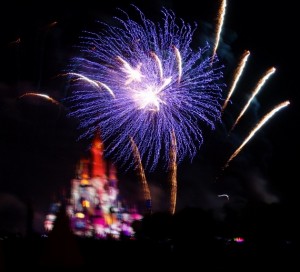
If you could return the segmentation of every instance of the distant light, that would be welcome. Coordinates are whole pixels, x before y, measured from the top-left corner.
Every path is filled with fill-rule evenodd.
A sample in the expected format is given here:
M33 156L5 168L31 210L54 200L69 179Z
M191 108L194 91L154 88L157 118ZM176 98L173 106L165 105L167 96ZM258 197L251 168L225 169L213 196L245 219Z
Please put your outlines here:
M55 221L56 217L57 216L53 214L49 214L49 216L48 214L46 218L51 221Z
M245 241L243 237L235 237L233 240L238 243L243 243Z
M79 212L80 213L76 213L76 217L79 218L85 218L85 215L84 214Z

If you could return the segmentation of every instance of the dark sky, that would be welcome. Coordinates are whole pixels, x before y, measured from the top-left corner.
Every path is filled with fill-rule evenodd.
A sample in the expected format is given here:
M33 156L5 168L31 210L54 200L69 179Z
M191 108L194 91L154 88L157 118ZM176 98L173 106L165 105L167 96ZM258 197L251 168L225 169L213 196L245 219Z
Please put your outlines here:
M46 93L60 102L67 94L66 82L62 78L57 76L66 66L68 60L76 54L75 46L82 31L94 29L96 20L109 21L112 16L118 15L116 8L130 9L128 4L133 3L140 7L147 16L154 20L160 20L162 7L170 8L186 22L198 24L197 41L213 40L219 1L200 0L195 7L195 0L137 1L110 0L103 6L102 1L55 1L11 1L1 8L0 22L1 45L0 102L0 149L1 153L0 174L0 228L22 229L27 202L31 204L35 212L35 229L41 229L41 223L55 194L69 185L70 180L74 177L75 165L82 154L86 151L87 142L77 142L76 121L66 117L67 110L63 105L57 106L42 98L27 97L19 98L26 92ZM296 13L295 1L228 0L223 29L218 50L218 54L226 66L225 79L230 86L233 72L244 50L250 50L250 56L246 68L224 116L224 127L217 128L215 133L206 133L202 151L192 163L186 162L178 167L178 207L193 206L221 209L225 199L218 198L217 194L229 194L234 205L250 201L262 201L266 203L281 203L288 207L291 217L297 209L297 183L298 171L296 163L299 152L299 89L297 72ZM273 117L253 138L223 172L220 170L226 161L264 114L271 110L274 106L288 99L291 104ZM251 91L266 70L274 66L277 72L269 79L232 135L228 138L224 132L237 116L249 97ZM166 194L166 175L152 173L149 177L155 209L165 209L167 205ZM138 181L132 181L134 173L119 173L123 192L128 197L135 194ZM216 183L215 176L220 176Z

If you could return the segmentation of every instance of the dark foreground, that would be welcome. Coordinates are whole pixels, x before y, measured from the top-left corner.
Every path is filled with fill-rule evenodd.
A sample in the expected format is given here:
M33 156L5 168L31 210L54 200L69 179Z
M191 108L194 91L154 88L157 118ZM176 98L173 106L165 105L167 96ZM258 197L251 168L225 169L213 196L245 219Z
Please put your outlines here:
M91 269L101 270L109 267L111 271L122 270L159 269L175 269L179 267L186 269L194 268L198 271L223 271L227 269L234 271L247 271L251 269L267 269L280 268L284 271L296 271L299 267L299 246L290 241L281 241L277 240L254 243L250 241L239 242L232 239L227 240L219 237L213 239L184 239L176 241L130 240L99 240L91 238L72 237L75 239L60 237L57 241L49 237L33 237L29 238L11 237L0 241L0 271L17 271L31 269L28 271L44 271L50 269L56 269L66 271L87 271Z
M299 271L300 265L300 254L299 241L296 237L298 232L296 225L297 220L290 221L280 216L277 208L271 212L260 207L242 218L229 218L221 223L215 220L207 213L201 210L188 209L172 217L167 213L159 213L147 216L134 225L135 237L122 237L118 240L112 238L102 239L75 236L69 229L67 220L56 220L62 223L55 225L52 231L46 235L39 235L32 233L26 236L10 235L0 235L0 272L13 271L100 271L106 270L115 271L146 271L154 269L159 271L163 269L180 271L254 271L268 271L275 268L281 271Z

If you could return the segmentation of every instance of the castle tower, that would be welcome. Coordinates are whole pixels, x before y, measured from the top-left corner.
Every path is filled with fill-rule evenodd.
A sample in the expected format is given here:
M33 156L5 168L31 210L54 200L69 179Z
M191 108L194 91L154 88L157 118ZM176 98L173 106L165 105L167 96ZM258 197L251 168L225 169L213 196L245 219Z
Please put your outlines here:
M91 176L96 177L106 178L106 164L103 157L104 157L103 148L103 143L101 140L99 132L98 134L97 132L93 140L91 149L92 161L92 171Z

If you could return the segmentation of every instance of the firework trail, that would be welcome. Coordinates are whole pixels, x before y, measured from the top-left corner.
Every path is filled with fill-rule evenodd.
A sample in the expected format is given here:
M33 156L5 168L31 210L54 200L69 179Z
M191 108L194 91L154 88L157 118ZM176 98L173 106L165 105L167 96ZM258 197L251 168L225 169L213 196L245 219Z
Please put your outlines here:
M250 51L246 50L242 56L241 60L235 72L234 73L234 77L232 85L230 89L227 97L223 105L222 110L223 112L227 106L230 99L233 93L240 78L245 67L247 61L250 54Z
M220 195L216 195L220 198L225 197L228 201L230 199L228 194L218 194Z
M101 90L103 88L109 92L114 99L115 95L111 89L105 84L101 82L94 80L92 80L85 76L80 74L74 73L68 73L67 74L63 74L60 76L73 76L76 78L73 80L82 80L96 88Z
M218 12L218 20L216 28L216 39L213 50L213 56L212 60L214 60L219 43L221 31L222 31L222 28L224 21L227 2L226 0L222 0L221 6Z
M273 117L275 113L279 111L283 108L289 105L290 103L289 101L285 101L276 106L259 121L255 127L249 134L245 140L243 142L236 150L231 156L224 167L223 166L223 170L228 167L229 163L239 154L242 149L252 138L255 134L267 121Z
M156 23L148 19L137 7L133 6L140 16L140 21L133 21L126 12L120 10L125 19L115 17L118 27L101 22L102 29L99 33L85 32L80 42L81 55L72 59L66 75L70 78L71 94L65 101L69 104L70 116L77 118L80 123L79 127L83 132L80 138L92 137L95 131L100 129L103 140L106 144L107 153L120 167L124 166L128 169L134 165L132 149L129 139L131 136L137 147L145 169L153 172L159 163L163 168L168 169L173 140L171 135L173 130L177 146L176 153L177 163L181 162L186 158L193 159L203 143L202 131L203 125L214 130L216 122L221 122L221 110L222 92L225 85L222 81L223 77L223 65L219 64L217 56L214 56L213 64L208 44L202 48L192 49L191 42L196 28L176 18L172 11L162 9L163 19L161 23Z
M232 131L235 127L237 123L238 123L240 119L246 111L249 106L250 105L252 101L259 92L265 83L268 78L274 73L275 73L276 69L273 67L269 69L259 81L256 86L250 98L243 109L242 110L232 127L230 131Z
M177 192L177 168L176 149L177 151L176 139L174 131L173 130L171 134L172 140L172 144L170 152L170 176L171 192L170 197L171 195L170 208L170 213L173 214L175 213L176 206Z
M60 103L56 100L45 94L39 93L29 92L24 94L20 96L19 95L19 99L20 99L27 96L34 96L44 98L53 103L59 105Z
M150 192L146 178L142 164L139 152L137 147L132 137L130 137L130 141L132 146L133 152L135 159L137 167L138 173L139 174L142 185L143 194L145 202L150 204L151 205L151 195ZM150 212L151 214L151 207L150 205Z
M9 43L9 45L17 45L21 43L21 38L17 38L17 39Z

